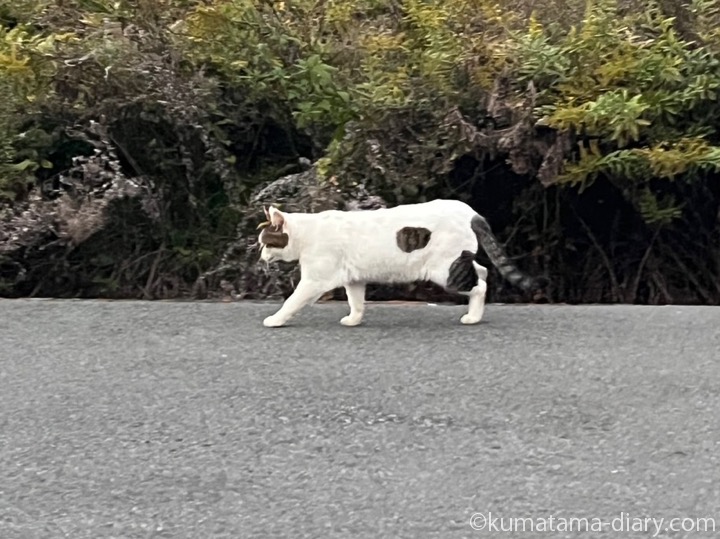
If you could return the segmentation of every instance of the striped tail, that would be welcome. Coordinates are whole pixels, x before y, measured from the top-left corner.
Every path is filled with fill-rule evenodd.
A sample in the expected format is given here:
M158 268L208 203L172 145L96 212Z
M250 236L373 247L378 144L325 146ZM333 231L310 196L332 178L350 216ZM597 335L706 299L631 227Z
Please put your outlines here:
M513 285L525 290L529 290L534 288L539 284L532 278L524 274L510 261L503 248L498 241L486 220L481 216L476 214L471 221L471 227L477 238L479 243L488 255L493 264L496 266L502 276Z

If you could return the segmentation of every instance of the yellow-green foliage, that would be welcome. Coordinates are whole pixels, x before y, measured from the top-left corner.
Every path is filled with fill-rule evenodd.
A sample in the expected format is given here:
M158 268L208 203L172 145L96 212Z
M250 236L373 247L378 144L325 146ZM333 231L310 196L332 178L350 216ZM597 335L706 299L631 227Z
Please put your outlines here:
M48 168L52 165L40 156L31 137L21 131L23 116L33 110L37 102L43 100L50 88L49 81L55 71L51 58L57 41L66 37L53 35L46 36L35 34L27 25L18 25L11 29L0 27L0 119L0 198L12 198L25 190L26 184L32 183L33 173L40 167Z
M168 54L179 71L208 73L234 99L242 99L290 130L310 128L311 137L320 132L331 161L350 154L338 150L344 127L351 119L371 123L390 109L432 114L456 106L483 106L476 97L491 89L499 73L509 71L519 98L531 80L538 92L536 113L540 124L577 135L580 143L557 182L585 183L601 175L644 185L653 178L681 179L717 168L720 77L720 9L714 0L691 0L687 7L698 43L677 35L675 21L654 2L642 3L642 9L620 11L619 0L540 0L513 5L495 0L333 0L264 1L246 0L74 0L63 5L79 14L76 20L62 19L60 6L49 0L0 1L0 83L8 98L0 114L4 166L25 163L23 171L41 166L40 159L20 160L14 150L22 112L53 96L57 65L71 57L112 77L120 69L131 70L133 63L122 63L128 56L145 57L158 52L138 49L126 32L152 32L167 37ZM78 84L76 101L94 90Z
M69 38L66 34L59 35L53 34L47 35L35 34L27 25L18 25L11 29L0 27L0 74L9 84L9 89L13 94L29 102L34 101L49 89L49 82L54 72L52 57L57 42Z
M465 84L458 84L458 75L465 73L474 84L491 85L492 77L500 70L493 62L493 40L504 34L503 15L498 4L481 0L436 0L432 1L412 0L404 4L405 48L411 52L410 63L419 78L430 85L433 91L452 97L466 90Z
M515 48L518 73L522 79L534 81L541 92L538 109L539 124L575 134L580 140L575 158L568 161L565 171L556 181L586 184L602 174L619 183L634 182L637 189L628 191L649 221L657 221L652 212L656 209L665 218L679 214L675 211L662 210L658 201L649 204L650 191L645 187L651 179L689 179L706 172L720 170L720 150L718 137L720 76L720 59L712 46L718 35L709 28L700 34L706 42L698 44L681 39L675 31L673 18L665 16L657 4L650 2L642 13L619 16L615 0L589 0L582 25L559 37L554 37L534 20L528 31L517 38ZM698 16L710 20L719 10L700 0L693 2Z
M690 10L695 17L695 22L698 36L703 46L710 48L716 53L720 52L720 4L715 0L690 0Z
M242 87L250 100L287 102L292 108L297 122L301 127L316 122L323 124L341 123L348 118L350 97L338 69L327 62L327 24L314 2L274 2L260 3L249 0L233 0L228 2L218 1L196 8L183 23L189 44L188 53L193 62L206 64L234 84Z
M670 19L651 6L642 16L626 17L618 22L610 1L604 0L599 6L591 5L581 29L572 31L560 43L547 47L567 59L557 71L556 82L551 88L553 102L542 109L544 124L561 129L572 127L588 135L608 137L622 147L646 134L652 138L652 129L642 129L654 123L686 114L689 109L715 99L715 93L720 86L720 76L715 69L719 61L703 48L697 49L677 37Z
M703 170L711 170L720 172L720 148L709 145L703 138L690 137L667 143L659 143L649 147L618 150L604 154L599 148L597 140L591 140L589 144L578 144L580 159L572 168L573 177L568 177L567 181L581 182L587 179L594 179L600 174L623 180L641 181L653 178L673 180L687 173L696 174Z
M199 7L182 23L191 46L188 52L195 62L206 63L229 79L243 85L255 99L273 97L287 102L301 127L315 123L338 125L378 107L412 106L419 94L434 93L440 100L462 94L468 83L490 85L498 68L491 41L502 33L502 15L498 7L488 0L410 1L399 6L389 0L330 1L325 4L310 2L277 2L259 3L249 0L230 0Z

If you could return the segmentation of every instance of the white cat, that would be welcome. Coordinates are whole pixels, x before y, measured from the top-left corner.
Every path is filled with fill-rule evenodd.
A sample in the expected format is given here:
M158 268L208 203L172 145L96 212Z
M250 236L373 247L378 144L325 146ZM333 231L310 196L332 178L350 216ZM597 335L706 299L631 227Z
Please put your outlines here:
M364 312L365 288L367 283L407 283L415 281L431 281L450 291L468 296L468 312L459 319L464 324L476 324L483 318L485 302L487 269L473 260L481 245L504 277L515 285L528 289L535 284L534 280L522 274L507 258L485 219L464 202L453 200L436 200L431 202L402 205L393 208L355 211L330 210L317 213L283 212L272 206L264 211L269 222L260 234L261 259L268 263L279 260L300 262L301 279L293 293L276 313L263 321L266 327L281 327L304 306L314 303L326 292L344 286L351 312L340 321L345 326L355 326L361 323Z

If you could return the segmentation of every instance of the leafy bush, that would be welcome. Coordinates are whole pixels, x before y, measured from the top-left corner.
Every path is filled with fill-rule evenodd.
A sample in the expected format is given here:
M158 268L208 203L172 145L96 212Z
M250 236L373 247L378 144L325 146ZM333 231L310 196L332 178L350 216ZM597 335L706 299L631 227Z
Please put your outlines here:
M536 23L530 30L533 40L520 43L520 57L525 59L518 70L522 76L532 79L545 94L545 103L538 108L541 124L562 131L570 131L577 139L578 151L557 181L585 185L601 175L623 184L632 181L636 188L627 192L632 202L642 205L641 212L648 222L664 222L681 214L677 209L655 213L662 205L658 201L648 202L653 196L647 185L655 178L691 181L700 174L720 171L720 148L717 128L720 112L717 98L720 87L720 58L707 48L699 48L677 36L672 18L664 15L658 5L651 4L643 14L624 18L618 29L617 6L610 0L590 4L581 28L552 43Z
M270 181L299 172L298 159L315 162L307 192L328 195L312 207L336 205L356 192L369 192L395 204L446 196L464 198L488 215L495 230L530 271L552 275L551 299L566 301L720 301L720 241L717 230L720 166L720 9L715 1L535 0L511 5L491 0L330 0L326 1L178 0L0 0L0 221L0 285L8 294L103 295L152 298L187 295L197 277L213 270L229 243L242 245L241 259L250 261L256 196ZM491 287L489 298L513 299L511 292ZM242 283L258 283L245 264Z

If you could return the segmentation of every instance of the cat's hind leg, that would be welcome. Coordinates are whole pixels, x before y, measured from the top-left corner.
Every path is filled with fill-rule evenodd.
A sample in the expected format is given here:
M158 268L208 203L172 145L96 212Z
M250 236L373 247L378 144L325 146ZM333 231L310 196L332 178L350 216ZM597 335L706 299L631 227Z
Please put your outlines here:
M444 286L449 290L469 297L468 312L459 319L464 324L476 324L480 322L484 314L485 300L487 286L486 282L487 272L486 268L474 261L474 254L466 249L452 263L447 272L447 276Z
M478 278L477 284L467 293L469 298L468 307L468 313L462 316L460 320L462 324L476 324L480 322L484 314L485 302L487 287L486 279L487 269L473 261Z
M340 322L346 326L355 326L361 323L364 312L365 289L366 287L365 283L350 283L344 286L347 295L348 303L350 307L350 314L342 318Z
M285 301L280 309L274 314L264 319L263 325L267 327L279 327L285 325L289 319L305 306L315 302L327 291L326 286L320 283L301 278L295 290Z

